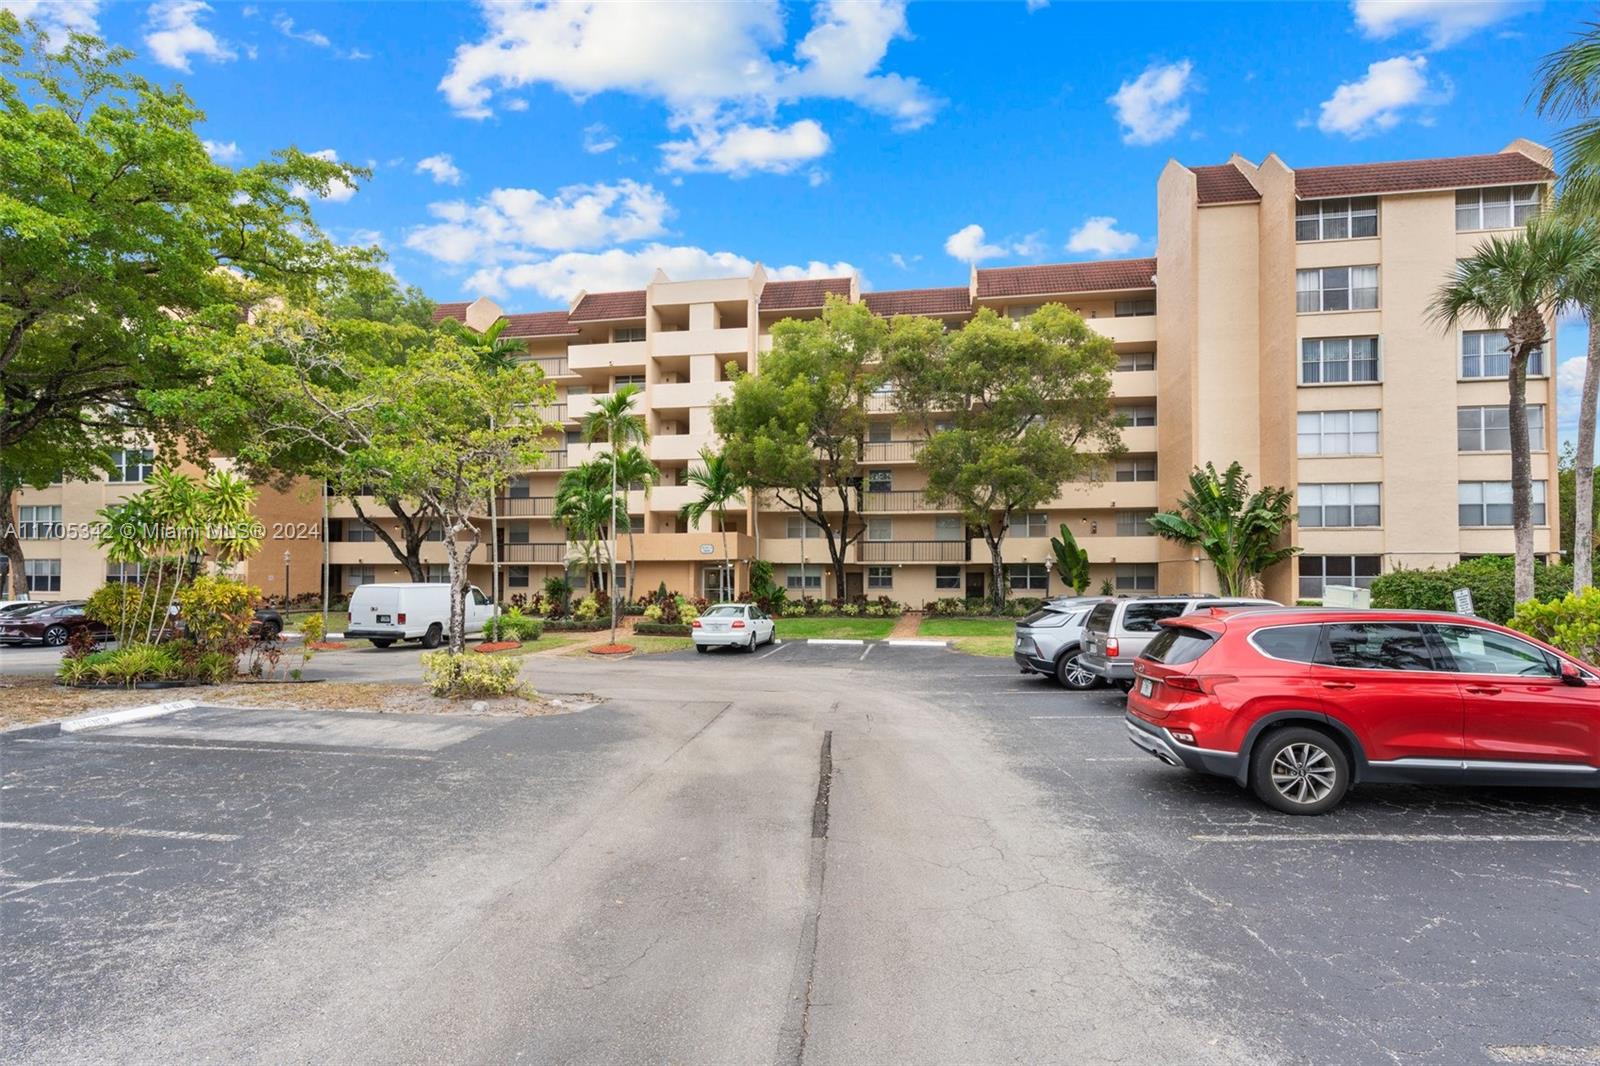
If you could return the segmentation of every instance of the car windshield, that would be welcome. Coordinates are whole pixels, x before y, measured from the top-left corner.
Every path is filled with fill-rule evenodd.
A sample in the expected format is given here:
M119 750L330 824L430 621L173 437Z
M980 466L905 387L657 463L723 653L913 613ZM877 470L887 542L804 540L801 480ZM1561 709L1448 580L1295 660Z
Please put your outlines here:
M1056 607L1046 606L1032 612L1020 619L1017 624L1020 627L1042 627L1046 628L1063 626L1073 615L1073 611Z
M1105 601L1096 606L1089 616L1086 628L1104 632L1109 631L1112 618L1118 605L1113 601Z
M1215 638L1213 634L1194 628L1169 626L1153 639L1142 654L1143 658L1168 665L1180 665L1197 660L1210 648Z
M729 617L742 617L744 613L744 607L728 605L720 605L709 608L704 617L718 618Z
M51 605L44 603L21 603L8 606L2 612L8 617L17 617L41 611Z

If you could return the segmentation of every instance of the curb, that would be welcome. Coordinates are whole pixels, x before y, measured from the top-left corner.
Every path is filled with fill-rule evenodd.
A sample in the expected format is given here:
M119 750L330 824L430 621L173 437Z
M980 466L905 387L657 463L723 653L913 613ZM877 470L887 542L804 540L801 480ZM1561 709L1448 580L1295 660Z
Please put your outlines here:
M924 639L890 638L882 642L888 645L900 647L935 647L939 648L948 647L950 643L946 640Z
M58 724L61 733L76 733L159 717L198 706L198 700L177 700L107 712L101 712L69 719Z
M862 639L824 638L809 638L804 641L810 645L861 646L867 642Z

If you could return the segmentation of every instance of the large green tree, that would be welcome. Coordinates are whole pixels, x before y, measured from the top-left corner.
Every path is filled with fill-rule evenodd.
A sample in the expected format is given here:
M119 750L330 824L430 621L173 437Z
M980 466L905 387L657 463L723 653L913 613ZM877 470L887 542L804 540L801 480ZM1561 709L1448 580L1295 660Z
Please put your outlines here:
M1214 565L1223 595L1236 596L1260 594L1256 586L1266 569L1295 555L1300 549L1281 543L1293 519L1293 500L1288 490L1270 485L1251 493L1249 476L1236 461L1220 474L1212 463L1190 472L1188 488L1173 511L1158 513L1148 521L1158 536L1201 550Z
M256 165L234 170L211 161L194 127L205 116L181 89L166 89L126 70L131 53L78 33L56 40L0 9L0 431L0 548L9 560L14 590L22 580L24 556L12 522L15 490L64 478L88 478L107 468L110 452L132 439L171 447L187 430L155 415L150 399L167 388L190 387L204 379L193 356L215 332L232 330L250 287L263 283L287 295L306 294L331 272L371 258L371 254L337 247L319 232L299 191L326 192L332 183L357 181L365 172L287 149Z
M939 506L956 508L970 527L979 529L990 551L992 572L991 600L998 610L1005 601L1004 545L1014 516L1056 499L1063 485L1122 449L1120 433L1111 397L1111 376L1117 360L1112 342L1089 328L1080 316L1059 304L1047 304L1018 323L982 308L961 330L947 336L923 334L924 343L898 345L890 365L900 411L924 424L930 435L917 460L927 474L926 498Z
M884 363L895 335L938 325L893 326L864 307L831 296L820 317L808 320L785 319L772 326L773 349L761 357L757 373L735 373L732 395L713 407L713 424L724 445L722 453L737 483L767 493L822 532L833 566L836 597L846 596L845 559L849 548L865 532L860 517L863 445L869 422L868 406L884 379Z

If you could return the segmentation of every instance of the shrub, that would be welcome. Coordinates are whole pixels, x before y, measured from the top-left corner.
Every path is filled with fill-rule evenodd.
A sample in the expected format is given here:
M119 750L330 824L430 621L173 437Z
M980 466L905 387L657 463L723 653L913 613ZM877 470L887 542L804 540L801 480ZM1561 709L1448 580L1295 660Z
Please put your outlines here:
M537 640L544 630L544 622L539 619L526 616L517 607L512 607L503 614L491 619L485 624L484 633L486 639L494 641L506 640L527 641Z
M679 621L684 624L692 623L708 605L704 599L696 599L692 600L680 595L677 599L677 611Z
M305 645L322 642L327 635L321 614L314 613L309 615L300 623L299 629Z
M130 687L142 681L177 679L185 675L178 643L161 645L135 644L89 655L81 659L63 661L57 676L66 681L70 673L73 683L83 683L91 679L96 682L121 684Z
M177 592L176 597L183 621L185 634L202 650L222 650L240 647L247 637L254 610L260 601L259 590L228 578L202 575Z
M550 617L560 617L568 613L572 591L570 584L564 578L552 576L545 580L543 598L545 602L545 613Z
M1102 581L1099 592L1100 596L1110 597L1116 595L1116 590L1110 578Z
M831 616L837 613L837 609L832 603L826 602L818 604L815 609L816 615L825 617Z
M593 596L585 596L573 609L572 614L574 619L578 621L592 621L600 614L600 608L597 599Z
M870 617L883 617L885 614L885 609L881 604L875 603L870 603L864 609L864 613Z
M1560 599L1526 602L1519 607L1509 623L1510 627L1526 633L1592 665L1600 664L1600 588L1590 586L1581 593L1573 592Z
M642 613L642 617L649 623L659 623L662 617L663 609L659 604L652 603L645 607Z
M455 654L442 650L423 654L420 659L424 678L434 696L457 698L478 698L520 694L524 686L519 678L520 661L515 658L500 658L467 654Z
M1449 567L1420 570L1398 569L1374 579L1371 588L1373 608L1454 611L1453 593L1459 587L1472 591L1475 612L1481 617L1502 624L1509 620L1515 608L1514 585L1514 561L1508 557L1482 557ZM1559 598L1572 585L1571 566L1535 566L1535 599Z
M686 637L692 635L692 627L688 625L672 625L650 622L643 622L635 624L634 633L638 635L653 635Z
M848 603L839 608L841 614L846 616L853 617L860 615L862 608L854 603Z
M189 668L190 676L195 680L216 684L220 684L233 680L237 672L237 662L234 653L215 650L201 652Z
M790 617L797 618L806 616L808 612L805 603L797 601L788 603L783 608L783 617Z

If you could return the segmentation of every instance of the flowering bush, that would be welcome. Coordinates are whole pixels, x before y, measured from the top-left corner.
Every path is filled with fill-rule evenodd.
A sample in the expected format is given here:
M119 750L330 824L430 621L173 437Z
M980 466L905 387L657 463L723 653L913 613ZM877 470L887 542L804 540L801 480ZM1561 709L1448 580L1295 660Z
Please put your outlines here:
M521 693L523 689L519 676L520 661L516 658L455 654L442 650L423 654L420 659L424 678L434 696L451 697L494 697Z
M661 621L663 613L662 607L656 603L651 603L644 607L642 614L643 618L652 623L657 623Z
M683 624L691 624L709 604L703 598L689 599L685 597L678 596L678 611L679 621Z
M600 614L600 605L594 596L585 596L573 609L573 618L579 621L592 621Z
M842 614L847 616L854 617L859 615L862 609L860 605L852 602L842 605L839 609Z
M808 613L807 608L804 602L796 601L784 604L782 617L805 617Z

